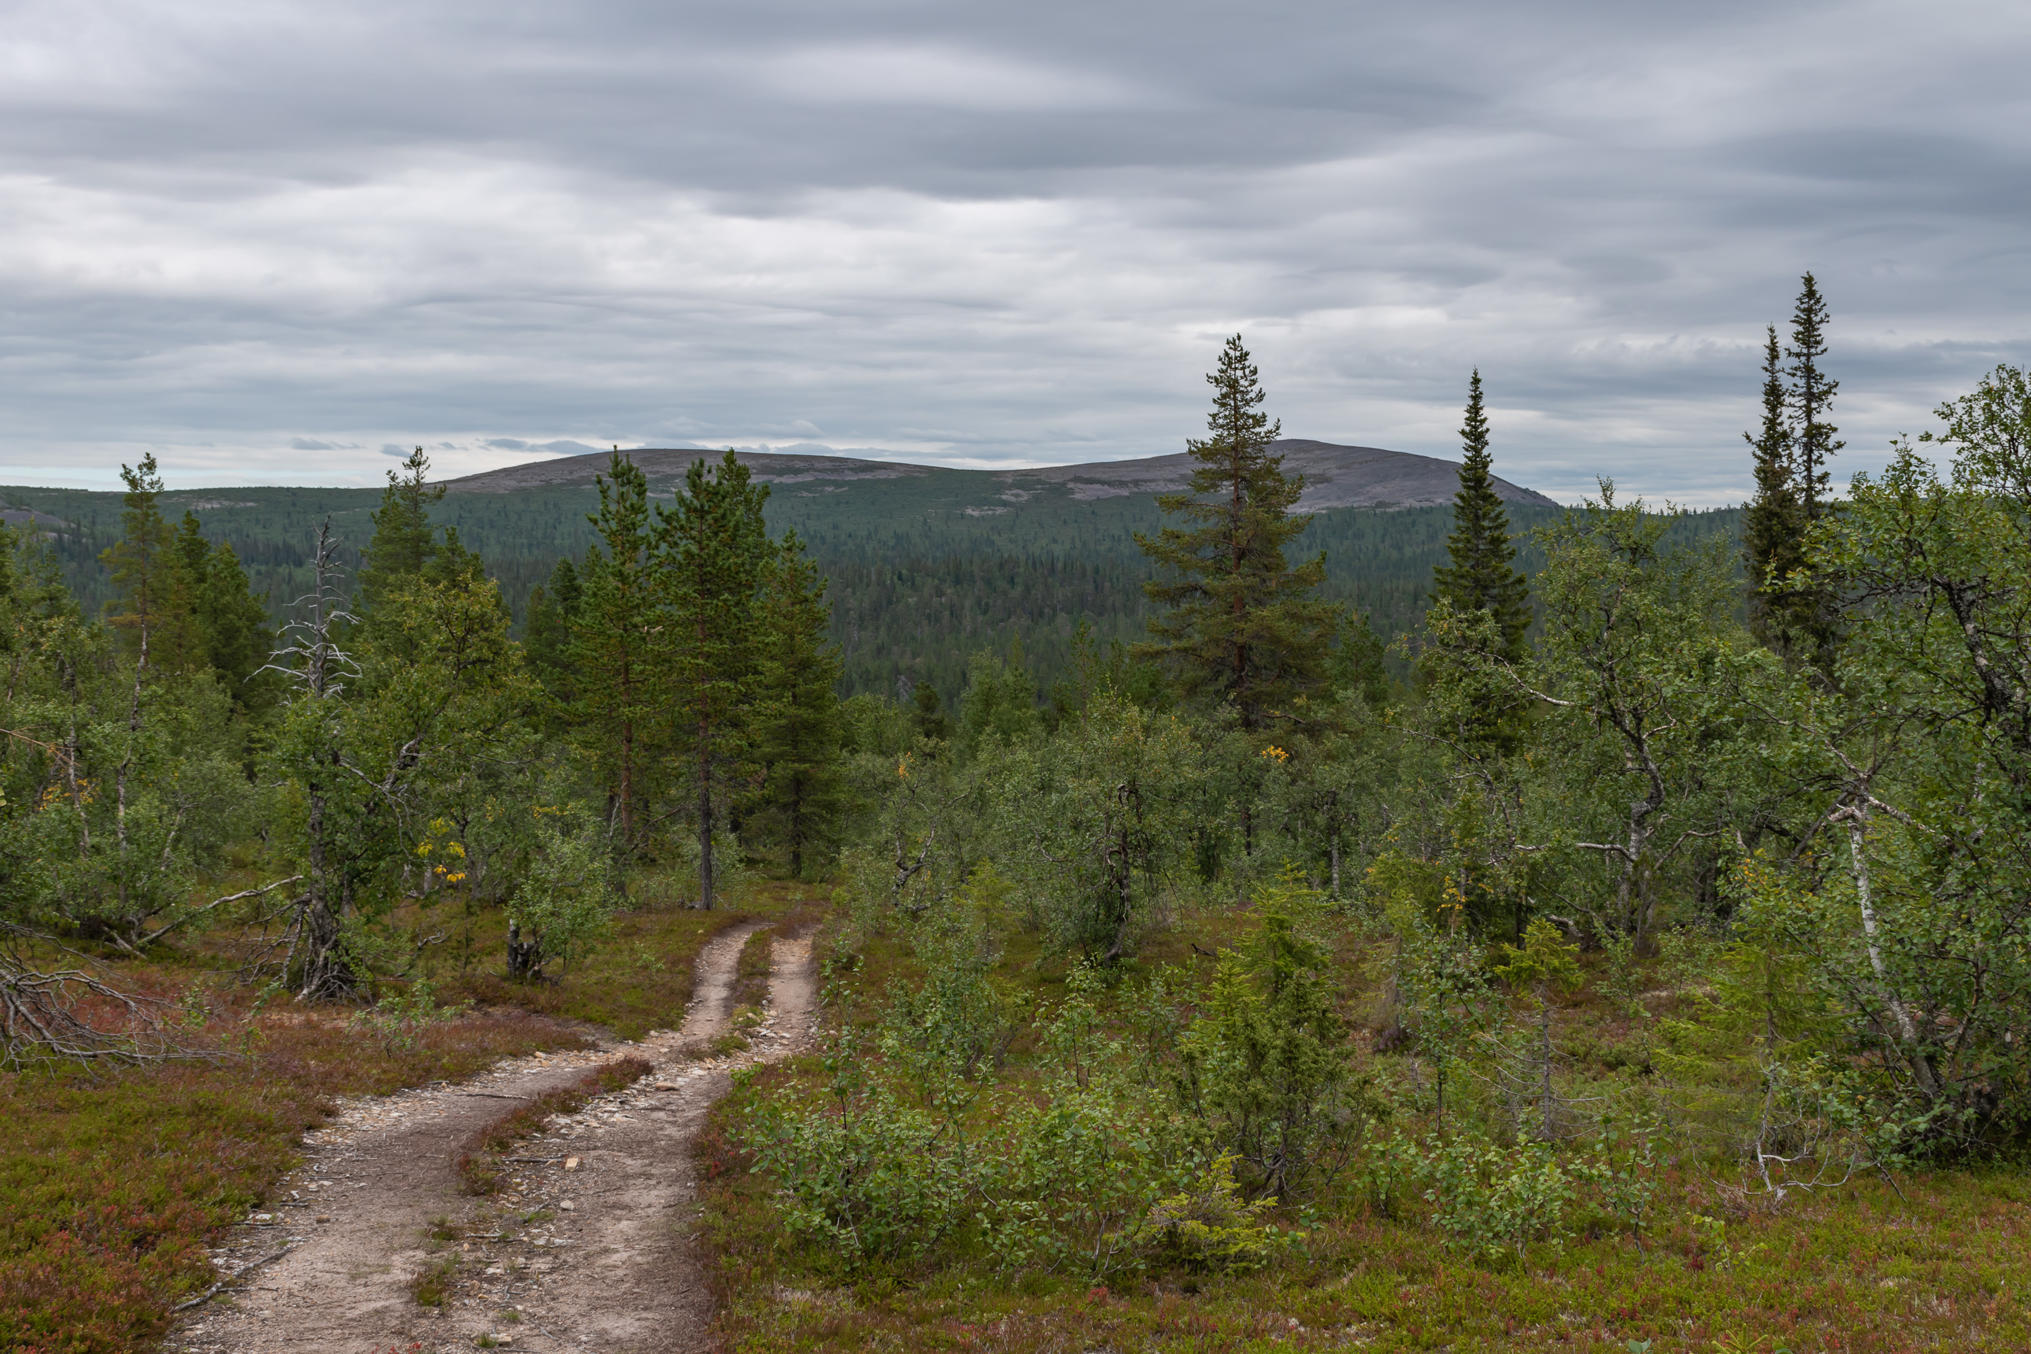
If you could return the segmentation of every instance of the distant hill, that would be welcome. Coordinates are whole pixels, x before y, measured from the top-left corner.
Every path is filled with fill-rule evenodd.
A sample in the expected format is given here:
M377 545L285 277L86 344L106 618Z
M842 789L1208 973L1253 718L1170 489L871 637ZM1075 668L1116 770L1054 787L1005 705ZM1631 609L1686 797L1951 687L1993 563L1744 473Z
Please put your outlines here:
M1140 459L1015 470L961 469L802 453L740 452L735 454L759 482L777 486L811 486L802 492L830 492L848 486L908 481L974 501L960 504L995 513L1040 494L1060 493L1080 501L1183 491L1193 463L1184 452ZM1273 444L1288 472L1304 475L1306 487L1299 506L1308 512L1350 507L1409 508L1448 505L1457 486L1458 462L1377 448L1285 438ZM607 453L549 459L448 480L447 489L457 493L510 493L557 487L591 487L610 461ZM626 453L656 488L672 489L695 459L723 454L703 449L637 449ZM1553 499L1497 478L1496 491L1507 502L1555 508Z
M1027 470L969 470L792 452L743 456L771 492L766 510L772 531L796 529L827 578L849 691L893 691L904 676L956 697L973 652L1017 643L1045 686L1069 669L1076 630L1083 623L1100 642L1138 639L1145 632L1148 566L1133 537L1160 524L1154 494L1184 487L1185 456ZM1452 462L1378 449L1293 440L1281 443L1289 467L1307 476L1303 506L1316 514L1291 554L1326 553L1326 596L1364 612L1385 638L1415 629L1428 598L1433 567L1443 555L1458 467ZM558 457L453 480L435 516L485 558L517 620L561 556L581 557L593 539L587 517L598 505L593 482L607 455ZM379 490L252 487L169 491L162 504L171 517L194 511L211 537L231 541L278 617L309 587L309 544L326 519L354 552L370 539ZM121 501L119 493L19 487L0 490L0 517L46 532L67 581L88 606L100 606L110 591L98 554L118 537ZM1519 544L1519 565L1533 572L1542 558L1527 533L1562 511L1545 496L1498 480ZM667 498L694 459L721 454L688 448L630 451L657 495ZM1695 517L1697 532L1735 532L1740 514L1732 510Z

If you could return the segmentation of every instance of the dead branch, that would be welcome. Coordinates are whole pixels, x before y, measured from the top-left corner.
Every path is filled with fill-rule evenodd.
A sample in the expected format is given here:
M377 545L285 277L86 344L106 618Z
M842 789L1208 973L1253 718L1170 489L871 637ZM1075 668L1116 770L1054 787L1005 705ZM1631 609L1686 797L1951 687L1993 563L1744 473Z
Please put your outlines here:
M201 1306L243 1279L254 1271L278 1260L290 1253L299 1243L291 1242L272 1254L244 1265L200 1294L178 1304L170 1310L175 1314Z
M138 951L159 940L178 927L225 904L262 896L275 889L301 881L304 876L296 875L255 888L224 896L175 918L153 932L132 942L130 948Z
M0 1066L17 1067L42 1057L82 1062L147 1062L179 1053L164 1037L146 1009L150 1003L116 989L82 970L34 971L0 960ZM112 1003L126 1013L128 1032L106 1031L79 1019L74 1011L78 1001L92 996Z

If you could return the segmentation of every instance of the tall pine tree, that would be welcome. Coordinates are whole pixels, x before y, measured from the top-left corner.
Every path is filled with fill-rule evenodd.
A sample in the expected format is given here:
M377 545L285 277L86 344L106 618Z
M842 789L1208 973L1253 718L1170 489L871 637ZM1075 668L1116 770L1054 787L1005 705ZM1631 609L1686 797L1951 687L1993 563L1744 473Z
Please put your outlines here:
M524 645L528 666L544 691L545 723L555 730L566 725L577 700L572 645L584 593L577 568L569 557L558 559L547 585L537 585L530 594L526 611Z
M1798 594L1782 582L1803 563L1802 539L1806 527L1805 508L1796 474L1792 433L1787 413L1787 393L1777 332L1773 325L1766 329L1761 431L1742 434L1752 448L1756 490L1744 517L1744 552L1749 581L1749 619L1753 632L1768 645L1781 651L1789 647L1789 635L1797 623Z
M945 711L943 699L931 681L925 679L914 682L909 693L912 727L919 737L934 741L943 741L951 736L951 723Z
M115 597L108 605L108 620L135 659L138 674L152 670L175 672L186 669L199 647L192 616L192 580L174 527L162 516L159 499L164 487L152 452L135 467L121 466L125 491L121 539L102 553L101 559L110 571Z
M1324 573L1323 554L1292 567L1283 550L1311 520L1292 512L1303 490L1303 477L1284 474L1281 457L1270 450L1281 428L1260 410L1265 398L1256 368L1238 334L1226 342L1217 369L1206 378L1215 391L1206 438L1187 441L1193 462L1188 492L1162 495L1157 500L1166 517L1186 525L1164 525L1154 538L1137 532L1137 543L1165 575L1145 584L1146 595L1165 609L1149 623L1152 639L1136 651L1159 661L1192 693L1230 705L1244 729L1257 730L1290 713L1292 702L1320 685L1336 620L1334 608L1312 596Z
M757 814L782 843L792 875L800 878L830 840L845 799L840 762L844 724L837 688L841 667L838 651L826 636L830 618L825 579L805 554L803 544L794 531L786 533L768 570L762 602L762 630L754 705L753 757L761 772Z
M1515 552L1502 499L1494 489L1489 429L1484 406L1481 378L1476 368L1472 374L1462 430L1463 455L1454 505L1454 527L1447 543L1449 562L1435 570L1435 598L1445 598L1460 613L1488 612L1500 633L1500 655L1512 662L1521 659L1531 617L1528 583L1514 565Z
M639 467L615 452L606 474L597 478L600 509L589 518L601 540L587 554L580 578L579 622L571 628L568 651L573 672L573 722L581 731L606 782L608 819L624 850L639 849L649 788L646 773L655 766L663 721L659 698L665 634L660 613L646 479Z
M1791 341L1785 351L1785 405L1792 442L1792 480L1801 534L1832 510L1830 459L1845 447L1829 417L1839 383L1822 370L1829 313L1812 273L1804 273L1793 313ZM1787 588L1778 598L1783 610L1778 647L1815 665L1823 672L1830 672L1842 636L1837 600L1822 584Z
M713 837L744 754L759 636L756 608L770 550L762 510L768 489L753 482L731 450L709 472L703 459L693 463L672 509L657 505L656 543L661 593L670 638L666 674L673 735L683 752L698 841L699 907L714 907L716 875Z

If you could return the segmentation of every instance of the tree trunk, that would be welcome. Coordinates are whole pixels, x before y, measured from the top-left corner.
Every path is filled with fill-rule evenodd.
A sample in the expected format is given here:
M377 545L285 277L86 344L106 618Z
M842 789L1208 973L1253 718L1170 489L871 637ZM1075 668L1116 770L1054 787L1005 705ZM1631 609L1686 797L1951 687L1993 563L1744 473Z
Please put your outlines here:
M539 939L523 940L519 922L510 920L507 937L507 971L509 979L527 981L539 977L542 963Z
M1861 808L1848 809L1846 816L1851 858L1851 867L1869 960L1883 997L1895 1020L1905 1049L1905 1055L1921 1088L1929 1099L1938 1100L1939 1088L1935 1072L1921 1046L1916 1025L1895 989L1882 956L1878 936L1878 921L1874 911L1870 876L1865 849L1866 832Z
M803 856L804 836L806 831L804 807L804 785L801 777L792 777L792 790L788 816L789 862L792 879L801 879L803 872Z
M119 926L126 928L132 919L129 892L130 883L127 862L128 841L126 823L128 777L142 725L143 677L148 666L149 652L149 628L144 617L140 632L139 650L135 669L128 727L128 743L116 772L116 853L119 864L117 889L120 905Z
M1626 852L1619 900L1631 931L1634 953L1640 958L1654 958L1657 952L1654 931L1655 901L1650 887L1648 845L1651 833L1647 820L1657 807L1652 798L1633 802L1628 831Z
M314 888L306 898L299 917L299 944L302 956L297 983L297 1000L341 999L352 995L358 987L357 978L343 956L340 919L321 890Z
M326 822L326 798L318 781L307 784L308 812L306 826L308 857L308 888L300 905L294 954L300 956L295 977L298 1000L343 999L356 993L361 979L344 952L342 928L347 902L342 887L335 890L334 867ZM328 754L334 766L341 760L335 749Z
M1551 1038L1551 1017L1548 997L1540 996L1540 1055L1542 1060L1540 1098L1540 1124L1543 1140L1548 1143L1555 1141L1553 1118L1555 1107L1553 1083L1553 1048Z
M714 906L713 820L709 776L706 762L700 757L697 809L698 819L700 909L710 911Z
M634 733L632 721L624 721L621 730L621 753L619 799L620 822L623 841L629 850L635 848L633 810L635 793L634 784Z

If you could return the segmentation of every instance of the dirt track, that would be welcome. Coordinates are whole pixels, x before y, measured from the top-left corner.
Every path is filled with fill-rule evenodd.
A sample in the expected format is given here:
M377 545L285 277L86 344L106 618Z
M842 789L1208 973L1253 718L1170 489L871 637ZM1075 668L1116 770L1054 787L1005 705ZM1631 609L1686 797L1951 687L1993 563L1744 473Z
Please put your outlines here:
M767 1022L747 1034L753 1047L726 1059L695 1056L728 1028L732 976L740 949L755 927L745 925L714 939L700 956L695 994L681 1029L602 1049L511 1060L470 1081L352 1103L330 1125L307 1136L308 1160L276 1192L280 1206L239 1226L217 1257L223 1277L294 1244L287 1254L248 1274L245 1286L191 1312L166 1348L200 1354L318 1351L324 1354L467 1350L489 1334L516 1350L679 1353L707 1349L711 1305L692 1248L692 1138L737 1065L783 1056L810 1030L816 992L808 938L775 938ZM646 1058L656 1070L628 1089L601 1097L515 1149L508 1189L485 1202L461 1197L449 1163L461 1140L511 1102L575 1081L586 1068L624 1053ZM457 1261L442 1308L421 1308L410 1294L416 1274L454 1255ZM439 1219L450 1219L453 1241L433 1245L427 1234Z

